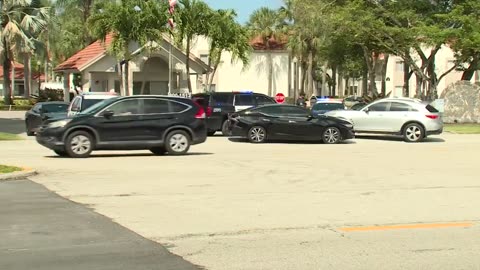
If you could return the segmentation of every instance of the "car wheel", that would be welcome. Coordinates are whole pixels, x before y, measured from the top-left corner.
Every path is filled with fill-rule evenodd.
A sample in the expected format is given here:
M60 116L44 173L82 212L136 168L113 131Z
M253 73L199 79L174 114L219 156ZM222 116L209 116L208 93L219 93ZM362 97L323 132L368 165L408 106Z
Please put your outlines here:
M162 155L166 155L164 154L168 151L164 148L166 147L154 147L156 148L151 148L150 151L155 155L161 156Z
M340 130L336 127L327 127L324 131L322 135L322 141L326 144L335 144L339 143L342 139Z
M231 134L231 133L228 128L228 120L225 120L222 124L222 132L223 136L230 136Z
M250 128L248 132L248 140L252 143L263 143L266 141L267 137L267 133L265 128L261 126L255 126L251 128Z
M215 135L216 131L208 131L207 134L209 136L211 136Z
M61 157L67 157L68 155L68 153L66 151L54 150L55 154Z
M187 132L181 130L177 130L169 133L166 138L165 146L168 153L172 155L183 155L187 153L190 147L190 137Z
M423 140L425 136L425 132L423 127L420 125L416 123L411 123L413 124L409 124L404 128L403 132L404 140L407 142L419 142Z
M73 158L85 158L89 157L93 149L94 142L92 136L88 132L82 131L76 131L68 136L65 143L66 151L69 156Z
M26 134L28 135L26 136L35 136L35 132L29 131L27 130Z

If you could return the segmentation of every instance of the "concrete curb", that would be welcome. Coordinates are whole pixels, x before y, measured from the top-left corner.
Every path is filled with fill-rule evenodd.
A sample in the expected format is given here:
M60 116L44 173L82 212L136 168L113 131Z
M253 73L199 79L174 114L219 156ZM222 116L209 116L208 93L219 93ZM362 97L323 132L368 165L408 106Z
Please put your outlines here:
M13 173L0 174L0 181L8 181L24 179L31 176L37 175L38 173L36 170L28 168L24 168L22 171L12 172Z

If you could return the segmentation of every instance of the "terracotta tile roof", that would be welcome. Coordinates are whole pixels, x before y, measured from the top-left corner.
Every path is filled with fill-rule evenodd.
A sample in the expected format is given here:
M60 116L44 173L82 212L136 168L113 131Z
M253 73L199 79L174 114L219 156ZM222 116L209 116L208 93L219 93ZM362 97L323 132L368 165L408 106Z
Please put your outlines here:
M273 38L269 39L270 43L270 48L273 50L282 50L286 49L286 46L288 41L287 37L281 37L277 39ZM265 50L266 48L266 44L265 44L260 36L253 38L250 42L250 47L251 45L254 50Z
M20 63L16 63L15 61L14 65L15 69L15 80L23 80L24 78L24 65ZM44 74L34 73L32 73L32 79L35 80L39 80L39 79L43 81L45 78ZM3 66L0 65L0 80L3 80Z
M54 69L55 71L70 70L80 70L84 66L88 64L93 60L102 55L106 53L106 48L109 46L113 39L113 34L108 34L104 42L98 40L78 52L59 65Z

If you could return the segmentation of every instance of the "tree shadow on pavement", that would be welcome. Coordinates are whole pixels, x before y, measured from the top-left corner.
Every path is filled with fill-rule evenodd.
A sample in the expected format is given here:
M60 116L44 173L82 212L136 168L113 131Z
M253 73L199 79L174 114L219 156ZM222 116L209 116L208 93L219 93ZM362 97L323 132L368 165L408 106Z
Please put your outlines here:
M325 143L318 141L308 141L294 140L296 141L290 140L271 140L273 141L268 141L263 144L299 144L310 145L325 144ZM241 138L228 138L229 141L237 143L250 143L247 139ZM353 144L357 143L353 140L345 140L340 143L335 145L341 145Z
M13 134L17 134L26 133L25 122L23 119L17 118L8 119L4 118L0 118L0 132Z
M373 135L356 135L356 139L365 140L371 140L390 141L405 142L403 138L404 137L399 136ZM419 143L438 143L445 142L445 140L441 138L435 137L428 137Z

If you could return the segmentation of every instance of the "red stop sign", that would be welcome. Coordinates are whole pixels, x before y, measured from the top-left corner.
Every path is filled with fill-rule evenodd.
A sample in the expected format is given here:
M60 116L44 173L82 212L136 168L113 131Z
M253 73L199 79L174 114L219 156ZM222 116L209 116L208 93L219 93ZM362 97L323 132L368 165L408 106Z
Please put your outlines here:
M277 93L275 97L276 102L279 103L284 103L285 101L285 95L281 93Z

